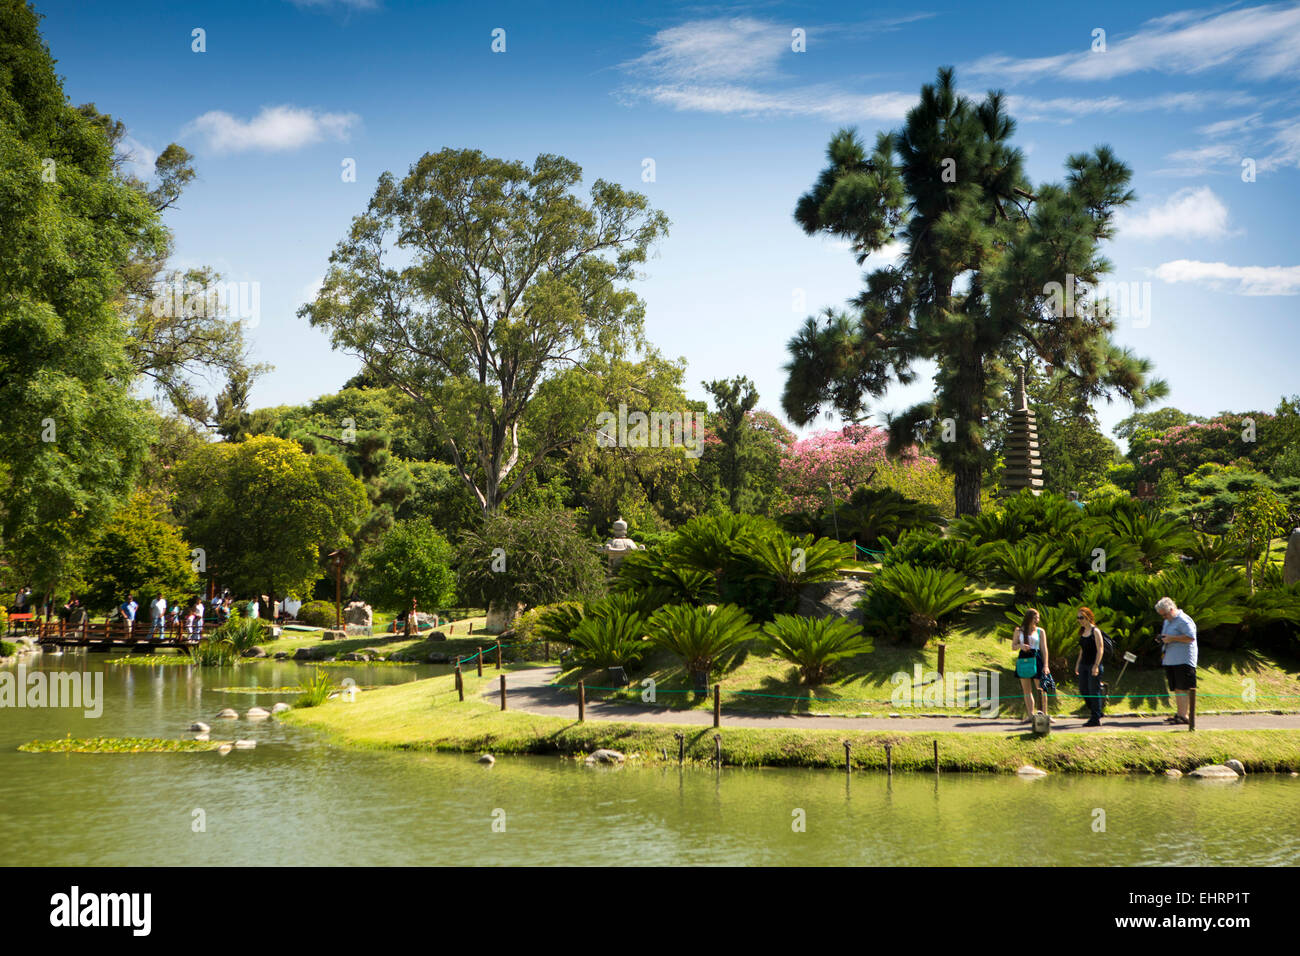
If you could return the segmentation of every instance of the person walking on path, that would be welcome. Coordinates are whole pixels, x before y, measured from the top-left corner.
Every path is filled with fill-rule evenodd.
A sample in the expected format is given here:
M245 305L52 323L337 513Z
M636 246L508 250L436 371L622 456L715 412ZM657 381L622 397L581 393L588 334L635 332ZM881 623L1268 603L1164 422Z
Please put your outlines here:
M1079 638L1079 652L1076 659L1075 672L1078 678L1080 694L1086 701L1091 718L1083 726L1100 726L1103 709L1103 701L1101 690L1103 643L1102 633L1096 624L1092 610L1086 606L1079 608L1077 615L1080 629Z
M1042 683L1046 671L1047 649L1046 635L1039 625L1039 611L1030 608L1026 613L1021 625L1013 633L1013 650L1017 651L1016 674L1021 683L1026 705L1026 721L1031 721L1035 712L1047 713L1047 698ZM1041 712L1035 705L1035 690L1042 703Z
M1175 695L1176 715L1168 719L1167 723L1189 724L1189 691L1196 687L1196 672L1198 660L1197 629L1195 622L1184 611L1180 610L1172 599L1166 596L1161 598L1155 605L1155 610L1163 619L1160 640L1162 644L1162 663L1165 668L1168 685Z

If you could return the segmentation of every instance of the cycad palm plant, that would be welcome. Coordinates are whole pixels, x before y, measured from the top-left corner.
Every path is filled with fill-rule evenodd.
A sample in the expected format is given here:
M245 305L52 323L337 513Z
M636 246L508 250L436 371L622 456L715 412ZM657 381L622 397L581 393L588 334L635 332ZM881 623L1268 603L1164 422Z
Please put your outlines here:
M1141 510L1127 510L1117 511L1107 518L1106 525L1117 538L1132 545L1137 550L1138 559L1144 570L1151 572L1167 565L1173 557L1190 548L1195 542L1191 529L1183 520L1161 514L1149 508Z
M799 670L802 682L810 686L824 682L833 664L837 661L870 651L873 645L859 626L839 617L811 618L793 615L778 615L764 629L767 646L774 655L795 665Z
M649 622L650 637L654 644L678 657L691 675L697 689L707 687L708 677L713 670L723 667L738 654L746 642L759 636L761 632L744 610L734 605L724 605L714 608L683 605L667 605L655 611Z
M769 581L775 586L779 600L786 610L792 610L800 588L807 584L836 580L839 576L840 570L852 557L850 545L825 538L816 538L812 535L796 538L781 531L774 530L754 536L744 546L744 554L753 567L745 576L748 581Z
M612 667L635 663L640 660L648 648L646 640L646 618L639 614L613 608L604 608L585 617L569 634L569 641L573 646L577 660L594 667Z
M922 647L937 633L946 626L956 612L979 599L979 595L970 586L970 578L946 568L920 567L904 564L896 564L884 568L872 579L872 590L884 592L896 601L907 614L909 631L912 641Z
M1031 539L1015 544L1005 541L990 549L989 555L993 569L992 576L994 580L1012 587L1014 592L1013 599L1019 603L1036 601L1041 593L1054 590L1067 571L1067 562L1061 547L1049 541Z

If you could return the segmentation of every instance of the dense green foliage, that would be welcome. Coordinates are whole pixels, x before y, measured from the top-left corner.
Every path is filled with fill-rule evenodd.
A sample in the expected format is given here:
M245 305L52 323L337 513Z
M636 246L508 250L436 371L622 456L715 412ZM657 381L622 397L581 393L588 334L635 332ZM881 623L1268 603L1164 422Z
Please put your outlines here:
M453 558L452 547L427 518L395 523L378 542L363 554L361 580L365 595L372 604L384 610L404 611L410 608L413 598L424 608L448 607L454 603L456 578L451 566Z

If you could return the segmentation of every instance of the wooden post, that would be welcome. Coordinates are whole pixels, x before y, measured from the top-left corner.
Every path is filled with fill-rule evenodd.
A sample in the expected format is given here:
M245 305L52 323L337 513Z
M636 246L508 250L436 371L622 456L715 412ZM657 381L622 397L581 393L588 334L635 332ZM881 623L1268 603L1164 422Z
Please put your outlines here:
M460 702L464 702L464 692L463 677L460 663L458 659L456 666L455 675L455 683L458 693Z
M892 777L892 744L888 743L884 745L886 760L886 768L888 776Z
M945 656L946 644L941 642L938 645L938 673L942 679L945 673Z
M846 774L851 773L851 746L850 742L846 740L843 744L845 752L845 770Z
M506 675L502 674L500 676L500 689L501 699L500 710L505 711L507 707Z
M585 684L583 680L578 680L578 702L579 722L585 721Z
M674 735L679 745L679 767L684 763L684 734L677 732Z
M468 624L468 634L472 635L473 631L473 625L471 620Z
M544 641L544 661L549 662L549 640Z
M1189 732L1194 732L1196 724L1196 688L1190 688L1188 692L1189 698L1189 712L1188 714L1189 722L1188 726Z
M483 649L480 645L476 656L477 670L477 674L480 678L482 675L482 653Z
M720 727L721 710L720 705L720 684L714 684L714 705L713 724L714 728Z
M496 670L502 670L502 648L499 638L496 643Z
M715 766L720 769L722 765L721 742L721 738L719 734L714 734L715 750Z
M934 756L934 769L936 773L939 773L940 768L939 759L939 747L937 739L933 740Z

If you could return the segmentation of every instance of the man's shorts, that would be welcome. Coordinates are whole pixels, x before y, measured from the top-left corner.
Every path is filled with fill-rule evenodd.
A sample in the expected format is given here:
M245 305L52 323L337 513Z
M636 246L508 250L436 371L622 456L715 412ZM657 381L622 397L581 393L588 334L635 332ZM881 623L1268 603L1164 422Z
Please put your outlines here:
M1177 665L1166 665L1165 669L1169 688L1174 691L1183 691L1196 688L1196 668L1189 664L1179 664Z

